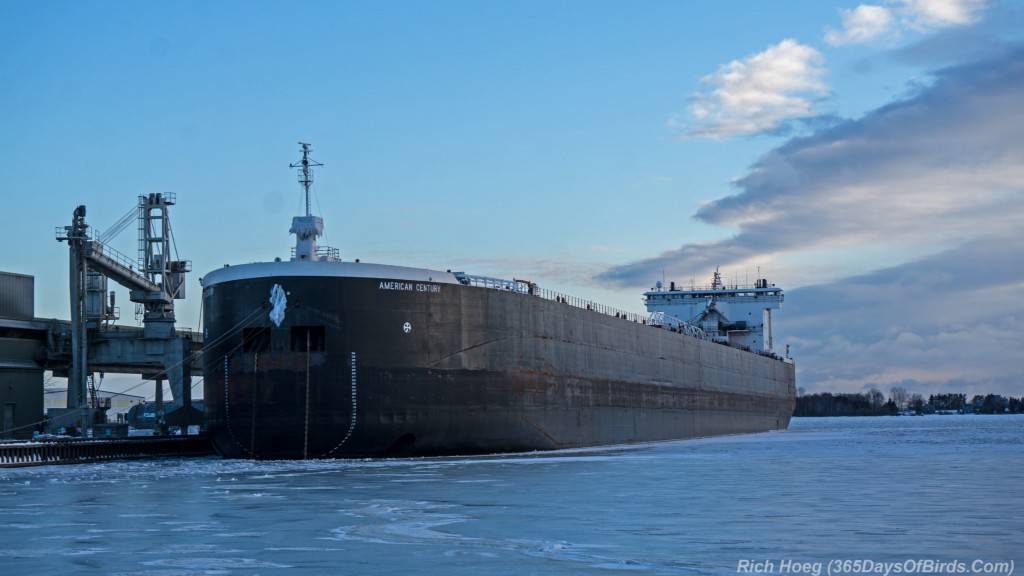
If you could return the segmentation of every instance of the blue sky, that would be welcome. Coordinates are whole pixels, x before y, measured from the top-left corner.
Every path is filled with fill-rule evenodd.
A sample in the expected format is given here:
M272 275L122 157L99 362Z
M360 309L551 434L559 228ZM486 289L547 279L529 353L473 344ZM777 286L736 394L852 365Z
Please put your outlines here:
M299 159L298 141L312 142L317 161L315 211L325 218L327 244L340 248L343 258L531 279L540 285L633 311L642 311L640 294L660 279L705 282L718 265L728 280L752 280L758 272L787 289L787 302L775 318L776 343L790 345L798 366L798 384L808 390L852 391L897 385L925 394L942 391L1024 393L1020 367L1024 356L1023 235L1024 209L1024 16L1020 3L976 0L901 0L869 4L798 1L764 2L244 2L7 2L0 4L0 185L8 206L0 215L1 270L35 275L37 316L68 317L66 247L53 236L78 204L88 205L88 222L102 231L134 206L138 194L173 190L179 200L171 215L179 258L192 260L191 298L179 307L180 325L199 326L198 277L220 265L288 256L290 219L303 205L290 163ZM132 229L111 243L127 255L137 250ZM127 293L121 293L122 321L132 322Z

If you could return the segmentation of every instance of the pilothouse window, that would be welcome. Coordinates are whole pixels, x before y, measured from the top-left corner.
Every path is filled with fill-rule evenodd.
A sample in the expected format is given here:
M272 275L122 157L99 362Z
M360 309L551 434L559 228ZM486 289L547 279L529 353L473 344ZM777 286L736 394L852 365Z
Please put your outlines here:
M326 331L324 326L295 326L291 328L291 350L294 352L322 352L326 350Z

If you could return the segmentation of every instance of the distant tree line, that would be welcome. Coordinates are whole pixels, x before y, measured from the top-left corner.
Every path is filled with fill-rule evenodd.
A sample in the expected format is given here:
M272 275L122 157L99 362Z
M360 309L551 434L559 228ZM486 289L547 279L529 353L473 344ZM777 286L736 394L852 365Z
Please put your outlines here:
M794 416L858 416L891 415L899 412L891 402L887 402L883 394L878 389L861 393L833 393L827 392L812 394L802 394L797 396Z
M806 395L802 389L798 389L794 416L871 416L894 415L908 412L922 414L941 412L976 413L994 414L1001 413L1024 413L1024 398L1004 397L996 394L976 395L968 401L965 394L954 393L932 394L926 400L919 394L912 394L902 387L892 387L888 400L877 388L858 393L835 393L825 392Z

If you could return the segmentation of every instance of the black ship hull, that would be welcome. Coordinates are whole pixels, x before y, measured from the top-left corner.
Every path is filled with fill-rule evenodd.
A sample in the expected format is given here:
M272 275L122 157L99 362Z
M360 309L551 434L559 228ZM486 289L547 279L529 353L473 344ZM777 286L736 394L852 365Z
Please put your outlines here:
M229 458L284 459L471 454L554 449L756 432L786 428L794 408L794 366L780 359L748 352L530 293L462 285L445 273L414 279L377 274L400 268L348 263L307 263L305 268L284 262L240 266L210 274L204 282L205 368L204 392L208 433L218 453ZM271 320L268 297L276 284L286 292L287 304L278 304L280 325ZM310 266L339 272L306 274Z

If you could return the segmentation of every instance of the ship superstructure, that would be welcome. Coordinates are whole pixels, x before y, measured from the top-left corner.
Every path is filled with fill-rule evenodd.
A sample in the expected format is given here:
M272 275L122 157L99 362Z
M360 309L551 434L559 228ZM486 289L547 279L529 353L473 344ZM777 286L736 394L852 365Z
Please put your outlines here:
M784 299L783 290L761 278L756 279L753 286L735 284L728 286L723 282L719 270L715 269L711 285L700 287L678 288L673 281L666 289L661 282L656 283L656 288L643 294L647 309L652 315L652 322L702 334L711 340L752 351L771 354L773 350L771 319L771 311L780 308Z

